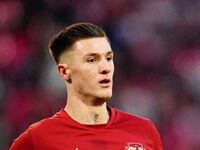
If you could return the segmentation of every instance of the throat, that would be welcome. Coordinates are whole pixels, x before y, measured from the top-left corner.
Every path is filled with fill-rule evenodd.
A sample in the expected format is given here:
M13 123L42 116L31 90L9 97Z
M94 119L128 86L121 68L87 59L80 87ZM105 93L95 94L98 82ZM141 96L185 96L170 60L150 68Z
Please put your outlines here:
M99 114L95 114L94 117L94 123L97 124L98 122Z
M65 108L65 110L72 119L82 124L88 125L97 124L104 124L108 123L109 119L110 119L109 110L108 111L105 103L102 107L99 106L91 106L81 105L77 105L77 102L76 105L72 105L71 103L68 103Z

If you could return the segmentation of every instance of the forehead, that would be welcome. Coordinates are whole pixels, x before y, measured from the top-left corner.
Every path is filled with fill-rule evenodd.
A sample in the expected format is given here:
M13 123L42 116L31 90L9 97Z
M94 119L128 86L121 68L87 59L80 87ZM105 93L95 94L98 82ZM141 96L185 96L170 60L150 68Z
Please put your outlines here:
M76 54L81 54L83 55L89 53L97 53L101 54L106 53L109 51L112 51L111 47L106 38L102 37L94 37L96 38L91 38L83 39L76 41L72 47L75 51Z

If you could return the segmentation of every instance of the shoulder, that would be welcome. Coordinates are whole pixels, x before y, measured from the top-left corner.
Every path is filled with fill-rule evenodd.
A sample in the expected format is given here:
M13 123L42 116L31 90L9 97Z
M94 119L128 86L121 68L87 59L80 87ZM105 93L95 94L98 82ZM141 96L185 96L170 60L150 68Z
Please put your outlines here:
M125 112L119 110L115 108L112 109L114 110L116 114L116 118L120 119L121 120L128 120L136 122L146 123L150 123L151 121L149 119L142 117L138 116Z
M132 127L130 128L140 130L145 130L152 131L153 126L154 126L151 120L143 117L138 116L125 112L119 110L115 108L111 108L114 110L112 110L115 114L115 118L113 123L116 125L126 126L127 127Z
M141 135L152 138L153 139L159 139L159 135L157 130L155 126L150 119L149 119L142 117L127 113L114 108L112 108L115 113L115 118L113 122L113 124L116 128L116 126L121 129L123 129L131 133L135 133L136 134Z
M25 150L27 149L32 150L33 145L32 141L32 137L30 135L28 131L25 131L24 133L20 135L17 139L15 139L10 148L10 150L16 150L20 149L21 150Z
M64 120L65 120L63 114L62 115L63 111L62 113L63 110L62 110L58 112L52 116L48 118L46 118L35 123L34 122L31 126L30 124L30 127L26 130L30 132L30 134L37 131L38 132L42 132L46 131L45 132L49 130L53 129L53 127L59 125L60 123L61 125Z
M51 117L44 119L33 124L23 133L14 141L10 149L11 150L18 149L22 150L33 149L33 144L35 147L35 144L43 144L40 142L45 140L44 139L52 133L58 133L53 131L56 131L60 128L57 128L57 127L62 125L65 120L66 120L64 115L63 114L63 110L59 111L61 112L58 112Z
M154 148L157 149L162 150L162 144L160 138L160 136L155 126L150 119L149 119L134 115L124 112L121 111L114 108L114 110L116 114L115 124L121 129L130 133L134 133L137 137L140 137L144 139L148 139L151 140L154 145Z

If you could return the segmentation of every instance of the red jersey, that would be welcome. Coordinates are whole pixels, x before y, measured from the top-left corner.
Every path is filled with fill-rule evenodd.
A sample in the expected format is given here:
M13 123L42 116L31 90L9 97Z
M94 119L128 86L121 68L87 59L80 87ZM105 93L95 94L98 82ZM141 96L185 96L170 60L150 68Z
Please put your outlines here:
M63 109L51 117L38 122L32 125L20 136L14 141L10 149L11 150L163 150L159 135L155 127L150 120L122 112L114 108L108 107L111 113L110 121L106 124L94 125L87 125L81 124L71 118Z

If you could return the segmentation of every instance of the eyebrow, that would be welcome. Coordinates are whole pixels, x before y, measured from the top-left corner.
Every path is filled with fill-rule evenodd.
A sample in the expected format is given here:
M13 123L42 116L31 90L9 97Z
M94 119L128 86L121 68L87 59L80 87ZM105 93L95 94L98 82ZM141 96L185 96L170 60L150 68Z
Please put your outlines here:
M85 57L90 56L95 56L100 54L98 53L89 53L85 55ZM109 50L106 54L106 55L113 54L113 53L112 49L110 52Z

